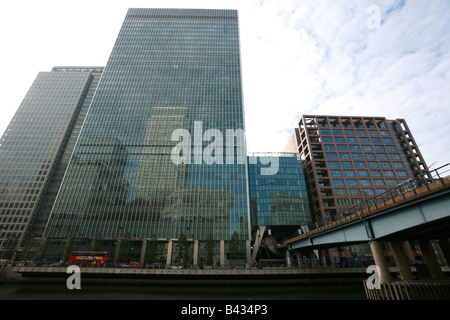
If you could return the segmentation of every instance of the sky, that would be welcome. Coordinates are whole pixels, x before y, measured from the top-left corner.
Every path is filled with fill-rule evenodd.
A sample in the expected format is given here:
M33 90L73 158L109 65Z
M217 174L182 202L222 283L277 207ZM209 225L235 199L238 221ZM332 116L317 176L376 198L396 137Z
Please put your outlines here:
M105 66L128 8L182 8L237 9L239 14L241 57L248 152L275 152L282 151L299 119L305 115L380 116L390 119L404 118L426 162L434 169L450 162L450 113L450 0L253 0L163 1L79 0L75 1L57 0L18 0L1 2L0 7L0 82L0 133L4 132L38 73L42 71L50 71L53 66Z

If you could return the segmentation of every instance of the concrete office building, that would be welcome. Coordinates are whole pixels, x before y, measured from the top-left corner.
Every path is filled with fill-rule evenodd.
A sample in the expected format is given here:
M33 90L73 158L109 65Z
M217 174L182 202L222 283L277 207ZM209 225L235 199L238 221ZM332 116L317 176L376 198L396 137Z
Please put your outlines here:
M403 182L427 172L428 168L410 131L404 119L388 119L381 117L329 116L304 115L299 122L299 127L295 129L285 149L297 152L301 155L306 179L309 190L312 212L316 221L333 217L337 213L368 198L378 195Z

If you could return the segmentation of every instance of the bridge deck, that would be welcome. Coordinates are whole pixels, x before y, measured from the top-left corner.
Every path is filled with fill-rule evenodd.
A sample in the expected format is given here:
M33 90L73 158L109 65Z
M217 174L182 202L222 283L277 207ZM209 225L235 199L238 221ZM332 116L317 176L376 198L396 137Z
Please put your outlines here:
M334 221L325 221L323 225L315 229L287 240L278 246L279 248L286 247L287 245L309 237L313 235L317 235L323 232L332 230L333 229L350 223L354 221L370 217L386 210L391 209L406 203L415 201L443 190L449 189L450 185L450 176L432 182L424 186L402 193L402 194L379 202L374 205L363 207L353 213L346 215L339 219Z

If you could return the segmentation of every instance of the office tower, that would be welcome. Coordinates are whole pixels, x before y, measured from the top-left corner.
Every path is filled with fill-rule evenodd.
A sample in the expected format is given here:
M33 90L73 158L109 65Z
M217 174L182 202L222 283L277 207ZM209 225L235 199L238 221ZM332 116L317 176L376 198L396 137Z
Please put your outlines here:
M405 181L424 174L428 169L416 143L404 119L388 119L380 117L326 116L303 115L285 150L295 150L301 155L310 198L311 206L315 221L334 217L338 213L367 199L382 193Z
M0 251L10 259L16 251L16 247L23 247L25 242L42 236L51 209L73 149L77 137L99 79L103 69L99 67L54 67L51 72L40 72L25 97L1 139L0 155Z
M284 260L284 253L277 251L276 246L277 242L295 233L300 229L304 229L312 223L305 180L299 153L249 153L249 177L250 197L251 219L253 231L255 238L254 249L252 255L252 261L263 259L269 261Z
M232 236L239 240L239 249L248 260L250 233L247 174L247 163L238 156L246 153L242 135L244 128L237 10L166 9L129 9L102 76L79 137L44 234L49 240L49 256L55 257L68 245L67 239L73 239L76 249L89 248L94 240L99 240L105 250L116 252L116 259L120 260L120 253L126 246L130 251L129 258L150 262L149 244L157 242L160 251L158 261L166 263L181 262L197 265L204 259L206 242L211 236L215 246L215 264L225 265ZM180 239L186 239L190 256L180 256ZM224 161L228 155L234 161ZM176 149L181 145L187 148Z

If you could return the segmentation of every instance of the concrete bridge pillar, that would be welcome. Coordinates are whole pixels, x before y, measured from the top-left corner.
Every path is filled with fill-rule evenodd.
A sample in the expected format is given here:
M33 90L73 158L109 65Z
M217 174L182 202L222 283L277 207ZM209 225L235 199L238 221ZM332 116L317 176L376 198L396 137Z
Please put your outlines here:
M145 260L146 250L147 240L143 240L142 243L141 253L140 258L140 262L141 266L144 264Z
M374 260L376 265L379 269L380 273L380 283L383 284L391 282L392 280L384 253L384 247L383 242L375 241L370 242L370 246Z
M167 251L166 264L167 266L171 265L172 261L172 254L173 244L173 240L169 240L168 243Z
M115 265L118 261L120 250L121 241L120 239L116 241L116 244L114 256L113 262Z
M390 242L391 251L398 267L403 280L413 280L413 274L410 267L408 258L405 253L402 243L403 242L397 241L392 241L394 242Z
M443 255L446 261L448 266L450 267L450 241L447 239L443 239L438 241L438 244L441 249Z
M444 279L444 275L438 261L433 248L430 241L426 240L420 240L418 243L424 260L427 265L431 275L434 279Z
M194 268L198 267L198 261L199 245L199 240L194 240L194 247L193 262L193 266Z
M287 267L291 267L292 265L291 259L291 255L289 250L286 250L286 259Z

